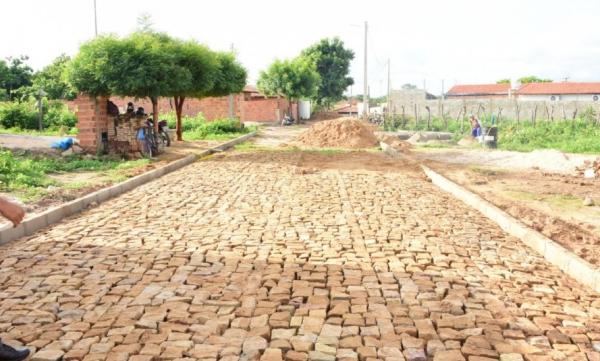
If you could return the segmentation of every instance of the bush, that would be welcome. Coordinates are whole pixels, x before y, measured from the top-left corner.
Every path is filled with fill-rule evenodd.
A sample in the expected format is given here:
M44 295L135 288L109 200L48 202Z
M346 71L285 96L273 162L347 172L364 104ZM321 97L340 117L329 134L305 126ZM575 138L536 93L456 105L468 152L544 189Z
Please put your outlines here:
M23 102L8 102L0 103L0 127L6 128L33 129L38 129L38 107L35 99L31 99ZM75 113L71 112L61 101L53 101L49 102L44 99L42 103L43 115L42 124L44 129L51 129L56 130L62 127L69 129L75 127L77 121Z
M202 113L198 113L196 116L182 116L182 132L188 132L194 130L200 127L207 122ZM159 115L161 120L167 120L168 125L170 129L176 129L176 115L174 111L168 113Z
M45 174L43 168L39 166L36 162L30 159L19 159L13 156L11 151L0 151L0 189L5 190L23 189L29 187L42 187L53 183L44 177Z
M19 103L21 102L5 102L0 104L0 126L7 128L36 129L38 124L38 113L35 108L31 103L27 102Z

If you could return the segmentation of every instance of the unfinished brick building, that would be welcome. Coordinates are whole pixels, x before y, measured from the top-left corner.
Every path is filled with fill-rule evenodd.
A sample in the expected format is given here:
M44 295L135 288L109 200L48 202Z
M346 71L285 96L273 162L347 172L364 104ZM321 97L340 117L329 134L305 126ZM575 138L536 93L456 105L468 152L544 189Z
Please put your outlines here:
M79 134L78 138L82 147L89 152L96 152L108 146L122 149L128 145L130 153L139 150L135 136L136 131L143 124L143 120L135 118L122 118L116 119L107 114L107 98L103 97L94 98L81 94L74 101L68 102L68 106L77 112ZM243 122L278 122L289 110L288 102L284 99L276 97L267 97L258 92L257 88L250 86L246 86L243 92L233 95L233 116ZM190 98L185 101L183 108L183 115L192 116L202 113L208 121L229 117L230 102L229 96L198 99ZM140 99L116 97L109 98L124 112L128 102L133 102L136 108L142 106L148 114L153 107L148 99ZM159 111L162 113L174 111L174 105L171 98L159 98ZM295 104L292 112L297 112Z

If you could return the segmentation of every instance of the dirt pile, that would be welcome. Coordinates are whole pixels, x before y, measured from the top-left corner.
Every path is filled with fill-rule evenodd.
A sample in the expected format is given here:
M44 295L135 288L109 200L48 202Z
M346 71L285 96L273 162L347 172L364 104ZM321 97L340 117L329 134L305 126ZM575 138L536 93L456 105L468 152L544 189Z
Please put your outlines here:
M411 144L406 141L401 140L396 137L390 136L385 136L380 138L380 141L388 145L399 152L406 153L410 152L411 146Z
M359 120L352 118L341 118L320 122L315 124L297 137L297 141L302 144L307 146L320 147L359 148L367 148L377 146L379 143L371 128Z

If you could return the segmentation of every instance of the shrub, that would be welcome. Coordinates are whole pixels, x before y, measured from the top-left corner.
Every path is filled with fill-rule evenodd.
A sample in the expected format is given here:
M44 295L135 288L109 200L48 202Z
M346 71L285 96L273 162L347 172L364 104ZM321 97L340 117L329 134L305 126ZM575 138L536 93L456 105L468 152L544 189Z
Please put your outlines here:
M37 129L38 114L34 106L29 102L5 102L0 104L0 126L7 128Z
M182 132L188 132L194 130L200 127L207 122L202 113L199 113L195 116L182 116ZM176 129L176 115L174 111L165 114L161 114L160 117L161 120L167 120L170 129Z
M32 129L38 129L38 107L35 99L31 99L23 102L8 102L0 103L0 127L7 128ZM61 128L65 128L69 129L75 127L77 121L75 113L71 112L61 101L51 101L43 100L42 105L43 115L42 124L45 129L51 129L55 130Z

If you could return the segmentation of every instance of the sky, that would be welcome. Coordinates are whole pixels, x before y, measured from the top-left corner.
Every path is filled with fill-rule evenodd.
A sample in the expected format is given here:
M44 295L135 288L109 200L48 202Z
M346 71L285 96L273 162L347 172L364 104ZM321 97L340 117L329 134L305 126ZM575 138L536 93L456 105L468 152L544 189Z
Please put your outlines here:
M241 62L249 70L249 83L255 84L260 72L274 60L295 57L304 48L326 37L340 37L355 53L350 72L356 83L347 93L363 93L364 41L364 22L368 22L367 50L368 80L371 96L378 96L387 93L387 63L389 58L391 87L395 89L408 82L437 95L454 84L490 83L499 79L535 75L560 81L600 81L600 1L592 0L453 0L403 1L305 0L299 1L277 0L221 0L217 1L153 0L97 0L98 32L126 35L136 29L138 16L145 13L150 15L155 29L183 39L194 39L216 50L228 50L233 46ZM37 71L62 53L75 56L80 44L94 37L94 13L93 0L21 0L1 3L0 57L28 55L30 65Z

